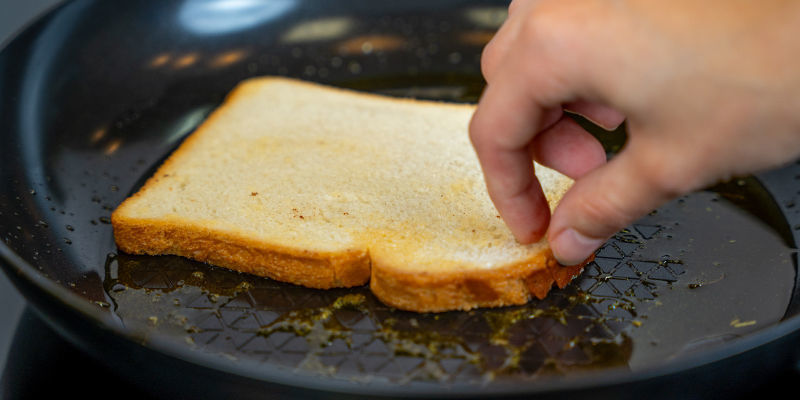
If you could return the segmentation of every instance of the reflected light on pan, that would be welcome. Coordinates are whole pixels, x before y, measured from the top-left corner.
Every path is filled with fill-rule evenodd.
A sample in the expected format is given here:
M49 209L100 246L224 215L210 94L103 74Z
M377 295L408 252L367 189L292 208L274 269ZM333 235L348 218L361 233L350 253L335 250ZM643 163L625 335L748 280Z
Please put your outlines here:
M102 127L97 129L91 134L90 139L90 143L95 144L105 137L107 133L107 129L104 127Z
M188 67L194 64L198 61L199 57L197 53L189 53L178 57L174 60L173 67L175 69L180 69Z
M477 46L482 47L486 45L493 37L495 33L494 31L469 31L459 34L458 37L460 42L466 45Z
M248 54L248 52L241 50L232 50L220 54L216 56L210 60L209 65L213 68L221 68L229 66L238 62L244 59Z
M153 57L146 65L150 68L158 68L163 66L169 62L172 56L168 53L162 53Z
M407 40L403 37L398 35L382 35L376 34L374 35L368 35L358 36L339 43L338 48L339 53L343 55L348 55L361 53L366 54L383 51L385 52L397 50L402 48L407 44Z
M113 155L119 148L122 143L121 139L115 139L109 143L104 150L104 155L109 156Z
M198 34L211 35L231 33L247 29L282 16L296 6L296 0L273 0L269 1L255 0L186 0L181 7L178 15L179 23L191 32Z
M465 12L465 18L477 26L482 28L497 29L504 23L508 15L507 8L503 6L504 7L478 7L467 9Z
M288 30L280 40L285 43L300 43L317 41L335 39L344 36L350 31L354 24L353 18L345 17L329 17L306 21L299 23Z

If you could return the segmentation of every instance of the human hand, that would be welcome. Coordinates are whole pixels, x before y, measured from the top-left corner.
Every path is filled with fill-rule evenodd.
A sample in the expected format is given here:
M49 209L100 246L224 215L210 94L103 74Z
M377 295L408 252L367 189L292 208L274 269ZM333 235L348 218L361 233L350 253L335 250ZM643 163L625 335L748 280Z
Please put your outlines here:
M482 69L487 85L470 125L470 136L483 169L489 194L503 219L520 242L531 243L546 233L555 256L563 265L582 262L611 235L672 198L731 177L777 166L800 156L800 3L792 0L704 0L639 1L577 0L514 0L507 20L483 52ZM562 113L565 108L583 115L606 128L615 128L627 117L628 140L621 152L606 164L601 145ZM575 182L551 215L533 170L531 159L575 178Z

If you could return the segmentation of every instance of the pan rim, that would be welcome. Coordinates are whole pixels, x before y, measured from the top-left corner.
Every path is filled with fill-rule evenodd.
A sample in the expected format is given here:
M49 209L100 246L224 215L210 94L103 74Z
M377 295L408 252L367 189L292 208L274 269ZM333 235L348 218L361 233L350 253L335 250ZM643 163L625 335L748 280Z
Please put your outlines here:
M54 14L59 9L65 6L70 0L56 0L57 2L46 7L37 13L30 19L26 21L13 31L2 41L0 41L0 51L4 51L8 47L14 42L16 41L19 36L30 29L34 25L40 22L46 17Z

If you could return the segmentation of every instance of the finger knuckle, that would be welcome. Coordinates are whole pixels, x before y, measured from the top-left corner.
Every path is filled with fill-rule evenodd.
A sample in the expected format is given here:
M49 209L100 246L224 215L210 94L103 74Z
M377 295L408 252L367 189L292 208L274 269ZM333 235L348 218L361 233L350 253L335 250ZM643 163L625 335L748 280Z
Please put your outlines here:
M603 196L587 196L581 197L578 201L577 208L585 221L589 221L595 235L600 236L611 234L622 226L630 222L631 218L631 210L625 206L624 193L608 192Z
M538 3L521 28L521 34L534 45L550 56L557 57L563 57L571 53L580 52L585 46L589 46L595 36L597 26L595 17L599 11L588 1L573 2L553 1L543 1Z
M485 121L481 117L477 111L472 117L469 123L469 139L473 147L478 151L492 147L492 142L493 138L490 130Z
M525 24L520 28L523 35L530 38L557 39L562 36L557 34L563 31L569 31L568 27L573 24L568 16L569 9L564 7L560 2L540 2L528 17Z
M640 180L644 180L649 181L649 185L659 192L664 199L671 199L682 195L694 189L697 185L697 174L693 174L690 166L691 160L686 158L674 157L676 153L662 150L649 152L639 165Z
M473 116L469 123L468 130L469 138L472 144L475 148L479 148L483 147L486 142L487 131L483 128L483 124L477 111Z
M481 71L484 77L488 80L490 75L493 70L493 67L495 63L496 52L495 48L494 41L490 41L484 48L481 54L480 63Z

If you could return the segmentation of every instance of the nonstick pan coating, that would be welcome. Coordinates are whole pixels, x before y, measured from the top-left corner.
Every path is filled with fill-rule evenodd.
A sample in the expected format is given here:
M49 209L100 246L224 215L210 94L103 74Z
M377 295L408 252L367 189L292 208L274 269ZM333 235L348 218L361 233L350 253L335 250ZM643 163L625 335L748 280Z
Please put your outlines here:
M53 11L18 36L0 55L0 123L4 126L0 178L0 248L4 269L41 315L70 340L158 395L213 394L253 398L266 394L292 396L382 395L393 396L568 395L598 398L741 392L798 362L799 299L796 290L796 246L800 220L795 202L800 188L800 167L797 163L755 178L745 177L675 200L622 231L600 249L586 273L565 289L526 306L433 315L401 312L379 304L365 288L317 291L235 273L175 257L145 257L122 254L116 251L109 223L110 212L192 131L240 79L260 75L283 75L367 91L450 101L475 101L483 85L479 69L480 50L504 18L505 3L474 1L380 3L291 1L249 2L189 0L182 2L72 2ZM612 156L624 139L624 132L605 133L581 121L603 140Z

